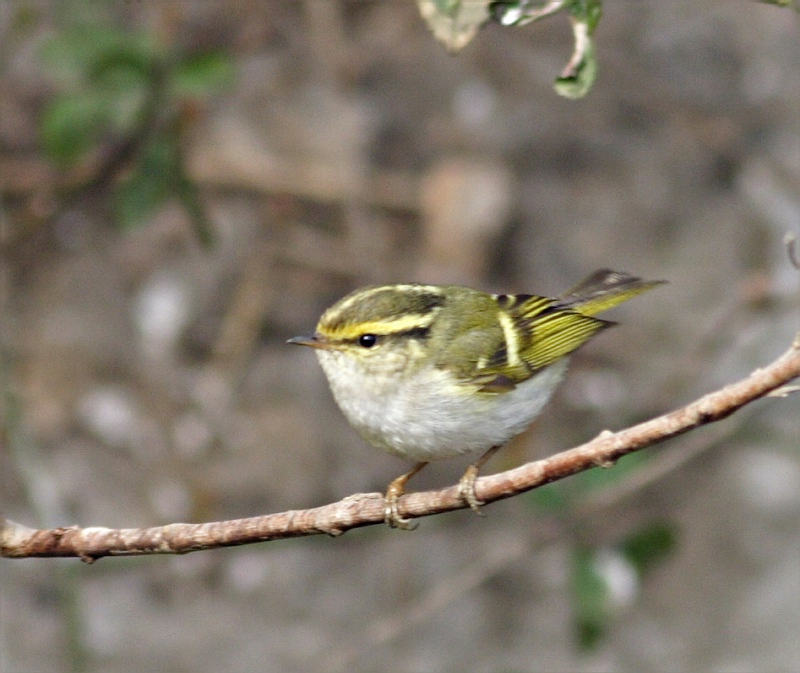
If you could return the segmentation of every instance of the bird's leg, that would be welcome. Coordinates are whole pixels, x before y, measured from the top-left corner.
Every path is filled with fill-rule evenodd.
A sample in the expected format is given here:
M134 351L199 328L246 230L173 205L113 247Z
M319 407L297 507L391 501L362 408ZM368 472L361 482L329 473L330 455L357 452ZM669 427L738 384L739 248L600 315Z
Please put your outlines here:
M499 445L490 448L477 460L469 466L459 481L459 494L466 504L473 510L481 516L480 506L486 503L477 498L475 491L475 483L480 469L503 445Z
M411 478L426 466L429 462L419 462L412 469L395 479L388 485L384 499L385 504L384 515L384 522L393 528L399 528L405 530L412 530L416 528L418 524L412 522L408 519L403 518L399 515L398 506L398 500L405 492L405 487L410 478Z

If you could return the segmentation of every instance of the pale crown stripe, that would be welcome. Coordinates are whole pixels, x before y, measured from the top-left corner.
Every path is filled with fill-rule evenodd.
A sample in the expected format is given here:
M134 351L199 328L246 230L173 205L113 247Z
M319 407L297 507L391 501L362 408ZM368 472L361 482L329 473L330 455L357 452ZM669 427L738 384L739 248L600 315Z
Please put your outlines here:
M399 315L395 317L362 323L358 325L359 331L364 332L375 331L378 333L397 333L415 329L423 329L429 327L432 323L438 308L425 313L407 314Z
M333 336L340 338L350 338L363 334L374 333L380 335L388 335L406 332L410 330L428 328L432 324L436 310L423 314L406 314L392 318L345 325L335 330Z
M442 290L436 286L424 285L403 284L392 286L378 286L362 290L355 293L351 296L342 300L334 307L337 315L341 313L352 305L363 301L372 295L391 290L403 293L431 294L437 296L442 296Z

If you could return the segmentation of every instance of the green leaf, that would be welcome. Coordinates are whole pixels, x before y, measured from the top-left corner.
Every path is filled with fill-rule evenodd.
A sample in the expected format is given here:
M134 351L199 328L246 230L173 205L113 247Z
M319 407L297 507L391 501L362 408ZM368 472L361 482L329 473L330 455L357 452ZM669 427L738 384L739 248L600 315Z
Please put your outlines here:
M69 27L42 45L40 56L43 64L50 73L58 77L87 78L104 61L110 59L121 59L141 65L151 63L160 57L159 52L150 34L140 32L136 33L124 32L116 28L89 23Z
M85 93L61 96L52 102L45 110L40 123L40 133L43 149L59 166L66 167L73 165L80 160L91 147L97 143L103 127L108 121L105 100L100 96Z
M109 29L88 25L68 29L44 43L40 52L42 61L49 74L59 79L64 79L76 81L84 78L92 63L96 61L99 54L112 47L118 41L118 33Z
M221 52L212 52L188 58L178 63L173 76L172 87L173 93L182 96L204 97L210 95L231 84L234 79L234 66L229 56Z
M570 0L558 0L554 2L541 3L530 0L499 0L491 3L489 9L492 18L503 26L524 26L530 23L544 19L571 7Z
M452 18L458 11L462 3L462 0L433 0L437 10L442 14Z
M116 92L124 91L125 86L142 86L153 78L158 62L151 55L136 50L132 50L123 45L119 45L119 47L97 55L87 69L87 80L92 85Z
M436 38L452 53L458 52L474 38L478 31L491 17L489 10L490 0L416 0L418 8L423 19Z
M574 50L569 62L560 76L555 80L554 87L558 94L571 99L577 99L586 96L591 89L597 77L597 63L592 36L602 14L601 0L575 0L570 8L570 17L572 25L574 40Z
M673 551L676 544L676 534L673 526L664 522L656 522L628 536L620 545L620 549L623 555L633 564L640 576L644 574Z
M602 0L574 0L570 8L570 13L576 22L584 23L587 25L590 37L593 34L597 26L602 15Z
M154 45L149 37L140 33L129 35L116 30L88 24L69 29L46 43L42 50L42 59L49 73L59 78L61 86L70 90L68 103L58 103L55 122L76 118L79 135L84 136L97 132L96 125L85 124L80 120L81 110L89 108L103 118L103 123L118 131L129 132L138 122L150 92L155 85L159 60ZM72 137L69 133L63 142L68 148L77 146ZM85 103L75 103L74 98L86 98ZM75 151L71 152L62 148L61 154L74 155ZM85 136L79 145L88 145ZM70 109L57 111L61 105ZM56 139L50 146L60 145Z
M172 193L176 174L176 149L173 140L161 137L156 139L147 146L141 161L136 164L131 174L115 189L115 210L118 223L124 228L132 228L141 224L153 215Z
M597 63L592 39L588 32L588 25L581 23L574 23L576 40L573 55L564 71L555 81L554 88L559 95L572 99L578 99L586 96L591 89L597 77Z
M609 615L609 592L605 580L597 571L595 563L595 553L594 549L580 548L575 550L573 556L572 579L574 624L577 643L580 649L584 651L590 650L597 646L605 633Z
M127 134L133 131L140 123L144 112L158 84L153 75L130 69L122 68L113 68L102 74L102 81L97 83L95 90L104 97L110 126L118 133Z

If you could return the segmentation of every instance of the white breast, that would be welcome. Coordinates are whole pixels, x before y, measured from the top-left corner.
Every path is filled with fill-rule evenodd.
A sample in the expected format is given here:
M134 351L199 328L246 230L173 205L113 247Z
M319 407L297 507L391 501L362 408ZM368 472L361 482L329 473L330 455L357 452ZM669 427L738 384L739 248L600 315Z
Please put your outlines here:
M365 376L359 362L342 353L318 350L319 361L328 378L335 399L350 423L370 443L399 457L416 461L430 461L488 449L505 443L526 429L546 404L566 371L567 357L548 367L509 392L493 394L480 394L463 386L457 387L449 373L433 367L419 371L412 377L395 376L381 377Z

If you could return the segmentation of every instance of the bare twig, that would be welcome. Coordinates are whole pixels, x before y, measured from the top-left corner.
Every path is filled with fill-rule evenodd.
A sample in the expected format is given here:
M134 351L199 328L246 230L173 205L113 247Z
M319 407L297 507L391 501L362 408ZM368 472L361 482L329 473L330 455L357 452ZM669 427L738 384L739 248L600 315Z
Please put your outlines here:
M338 535L352 528L382 523L384 516L383 498L379 493L353 495L341 501L313 509L290 511L245 519L199 524L179 523L145 529L122 529L65 527L47 530L36 530L8 521L2 521L0 540L3 556L11 558L36 557L78 557L89 563L100 557L152 554L173 554L323 533ZM799 333L789 350L769 365L752 373L744 379L705 396L677 410L616 433L605 431L586 444L506 472L480 478L476 483L476 496L486 502L504 499L597 466L610 467L621 457L706 424L723 419L753 401L765 397L800 376L800 337ZM400 514L405 517L419 517L464 508L456 485L442 490L407 494L400 501Z
M339 673L353 668L353 663L369 651L393 641L413 627L417 627L469 592L505 570L509 565L531 554L534 549L541 551L564 537L564 527L545 519L537 527L534 534L518 535L493 545L489 552L433 585L421 595L413 598L404 606L394 605L383 615L373 619L367 629L349 642L337 641L334 653L321 659L317 666L320 673ZM738 425L729 423L716 427L714 432L694 436L702 441L689 442L682 450L663 453L622 481L582 497L569 513L574 518L593 516L599 511L610 509L642 489L655 482L736 432L747 418L745 414L737 414Z

